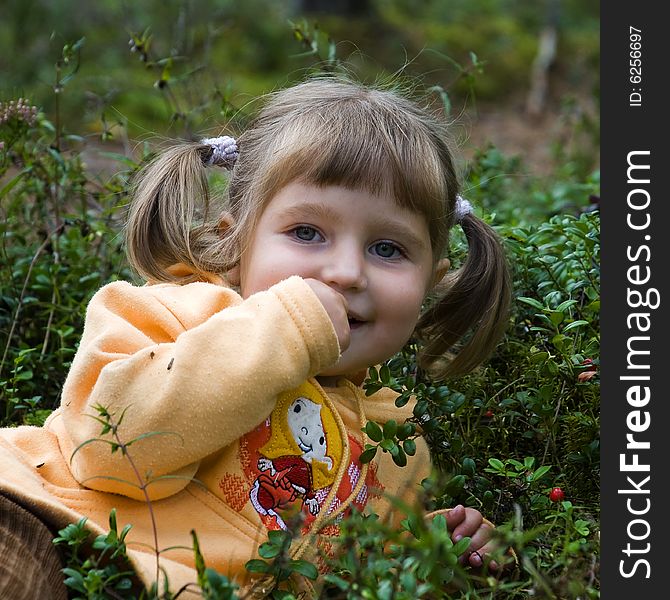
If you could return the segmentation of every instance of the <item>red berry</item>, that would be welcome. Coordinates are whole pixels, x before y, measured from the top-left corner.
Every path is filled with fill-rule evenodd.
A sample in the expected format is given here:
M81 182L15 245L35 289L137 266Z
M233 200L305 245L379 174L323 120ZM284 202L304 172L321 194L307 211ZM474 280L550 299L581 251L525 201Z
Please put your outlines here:
M592 359L588 358L581 363L582 366L586 367L584 371L597 371L598 369L597 365L595 365Z
M554 487L551 491L549 495L550 500L553 502L558 502L564 500L565 496L564 492L563 491L560 487Z
M490 418L494 416L494 414L492 410L490 409L484 413L484 416Z

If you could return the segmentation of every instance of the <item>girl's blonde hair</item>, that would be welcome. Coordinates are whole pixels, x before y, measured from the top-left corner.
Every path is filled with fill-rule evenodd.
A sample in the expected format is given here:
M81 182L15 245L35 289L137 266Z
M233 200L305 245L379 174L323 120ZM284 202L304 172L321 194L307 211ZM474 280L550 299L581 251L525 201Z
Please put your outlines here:
M268 201L287 184L296 180L320 186L337 185L392 196L399 205L422 214L427 221L435 265L448 248L448 232L453 225L458 182L444 123L397 91L372 88L334 78L311 80L272 94L259 115L238 139L239 157L230 176L225 215L218 209L212 218L205 163L211 154L211 147L196 143L182 143L164 151L142 170L136 178L126 231L127 252L132 266L147 280L174 281L169 267L179 262L188 265L196 275L214 272L224 274L237 264L247 241ZM502 247L492 228L470 213L460 221L469 243L468 259L460 269L453 271L439 286L439 296L422 315L415 332L423 342L419 357L420 364L441 376L467 373L488 356L506 327L510 293L509 275ZM454 349L465 337L466 341L454 355Z

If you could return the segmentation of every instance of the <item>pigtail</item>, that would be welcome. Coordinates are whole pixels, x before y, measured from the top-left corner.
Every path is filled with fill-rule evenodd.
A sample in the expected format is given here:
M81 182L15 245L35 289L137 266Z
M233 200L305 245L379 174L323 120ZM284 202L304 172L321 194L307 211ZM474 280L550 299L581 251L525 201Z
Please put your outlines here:
M468 242L468 256L463 266L446 277L437 287L437 297L420 319L417 328L417 333L423 344L419 354L419 364L432 375L440 377L462 375L472 370L489 356L506 329L511 296L511 281L505 254L500 240L492 228L470 212L462 217L460 222ZM467 339L456 353L453 347ZM451 355L451 360L446 359L447 352Z
M194 278L203 273L224 271L226 267L222 236L218 232L217 223L208 223L210 200L205 164L212 158L213 148L206 144L183 143L165 150L139 171L134 182L125 231L126 251L131 266L145 279L159 282L183 280L170 272L169 267L181 263L194 273Z

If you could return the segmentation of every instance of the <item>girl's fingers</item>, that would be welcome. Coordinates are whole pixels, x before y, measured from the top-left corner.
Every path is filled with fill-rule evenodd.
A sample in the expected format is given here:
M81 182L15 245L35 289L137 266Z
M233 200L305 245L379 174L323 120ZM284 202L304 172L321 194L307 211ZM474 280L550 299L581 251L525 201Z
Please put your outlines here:
M487 522L481 522L475 532L470 534L471 542L467 550L461 555L460 560L461 564L469 564L474 567L479 567L488 559L486 555L496 547L491 541L491 536L492 528Z
M461 506L463 510L463 517L455 527L451 528L452 534L451 538L455 542L464 537L473 537L481 527L483 522L483 517L480 512L474 509L466 509ZM475 548L474 547L471 543L471 548Z
M453 538L453 534L456 528L464 521L466 514L466 508L462 505L458 505L451 509L446 512L445 517L448 531L452 532L452 540Z
M493 526L483 519L482 515L477 509L466 508L462 505L458 505L445 513L448 529L451 533L451 537L454 543L465 537L471 537L470 546L459 559L460 564L467 564L475 568L481 568L485 563L490 570L495 571L501 568L496 561L490 559L490 555L498 546L491 539Z
M481 554L483 550L485 552L492 550L493 545L491 541L492 527L483 521L476 532L472 535L469 550L473 551L478 550Z
M485 564L487 565L489 569L495 571L499 569L499 564L495 561L490 559L490 554L496 549L496 545L491 541L477 548L473 546L468 551L472 550L468 557L467 562L472 567L478 568Z

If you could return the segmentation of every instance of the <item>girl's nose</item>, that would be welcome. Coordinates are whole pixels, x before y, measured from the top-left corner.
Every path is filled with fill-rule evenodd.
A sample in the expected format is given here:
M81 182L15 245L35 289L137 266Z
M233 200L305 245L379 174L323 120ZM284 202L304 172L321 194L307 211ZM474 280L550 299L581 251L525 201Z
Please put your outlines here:
M342 247L334 250L329 257L326 264L322 267L322 282L334 288L340 290L362 290L366 288L368 283L365 267L365 260L361 253L357 249Z

